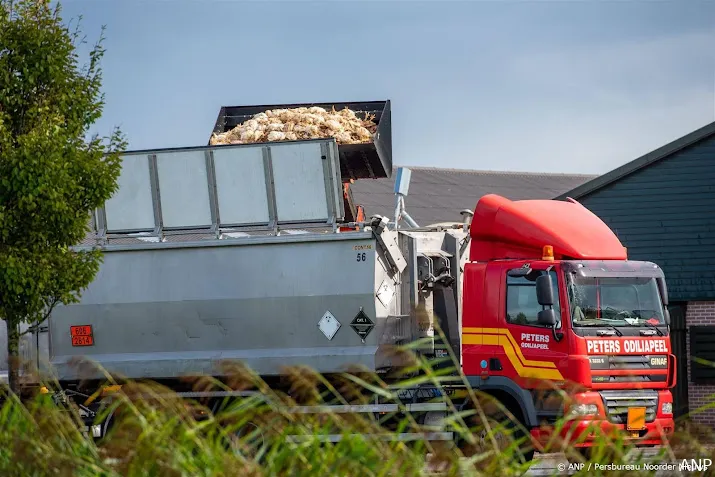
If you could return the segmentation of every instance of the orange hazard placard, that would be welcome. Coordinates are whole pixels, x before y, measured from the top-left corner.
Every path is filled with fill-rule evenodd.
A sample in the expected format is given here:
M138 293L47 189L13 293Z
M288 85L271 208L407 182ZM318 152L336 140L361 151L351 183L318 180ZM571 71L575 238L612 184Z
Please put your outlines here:
M91 325L83 325L81 326L71 326L70 329L72 344L72 346L93 346L93 333Z
M627 430L632 431L641 430L646 428L645 422L646 422L646 407L632 407L628 409L627 418Z

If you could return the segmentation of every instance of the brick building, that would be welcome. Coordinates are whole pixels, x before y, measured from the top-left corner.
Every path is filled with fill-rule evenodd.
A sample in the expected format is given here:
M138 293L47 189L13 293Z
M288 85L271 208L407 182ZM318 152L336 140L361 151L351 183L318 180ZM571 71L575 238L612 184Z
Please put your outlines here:
M715 363L715 121L648 154L560 195L558 199L575 198L607 223L627 248L630 259L654 261L663 268L669 289L671 322L671 338L678 361L678 383L674 391L676 417L688 413L699 422L715 426L715 408L699 411L702 406L715 402L715 366L700 361Z
M692 301L687 303L686 323L691 335L686 342L686 350L688 357L692 354L691 345L692 340L700 341L700 349L705 348L705 353L699 352L695 355L711 362L715 361L712 357L712 352L708 353L706 348L715 349L715 305L715 301ZM715 428L715 409L710 409L701 412L697 409L715 401L715 384L711 378L703 380L697 376L693 378L690 365L687 371L688 384L687 389L690 410L698 422L709 425ZM705 371L706 375L712 373L707 365L700 365L701 370ZM709 333L701 333L701 331L710 327Z

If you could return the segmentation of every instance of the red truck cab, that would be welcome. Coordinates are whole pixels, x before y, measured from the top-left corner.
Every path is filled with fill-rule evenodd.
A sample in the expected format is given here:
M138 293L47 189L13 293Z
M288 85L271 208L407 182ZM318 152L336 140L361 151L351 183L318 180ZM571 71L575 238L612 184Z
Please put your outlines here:
M568 423L556 434L578 447L589 447L597 437L592 425L606 432L620 431L639 445L657 445L674 430L671 388L676 384L675 359L670 345L667 288L662 270L652 262L627 260L627 251L605 223L576 201L530 200L512 202L494 194L479 199L470 229L470 261L465 265L462 328L462 369L472 386L498 395L543 446L554 436L554 422L566 415Z

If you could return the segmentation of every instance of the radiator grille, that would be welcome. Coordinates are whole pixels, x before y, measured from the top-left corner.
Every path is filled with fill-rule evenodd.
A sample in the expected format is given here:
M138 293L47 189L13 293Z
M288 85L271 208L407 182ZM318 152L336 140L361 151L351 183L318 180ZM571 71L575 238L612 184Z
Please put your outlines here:
M612 423L617 424L626 424L627 420L628 408L633 407L646 407L646 422L653 422L656 417L658 402L658 395L657 391L647 390L634 390L632 391L601 391L600 393L604 403L608 420Z

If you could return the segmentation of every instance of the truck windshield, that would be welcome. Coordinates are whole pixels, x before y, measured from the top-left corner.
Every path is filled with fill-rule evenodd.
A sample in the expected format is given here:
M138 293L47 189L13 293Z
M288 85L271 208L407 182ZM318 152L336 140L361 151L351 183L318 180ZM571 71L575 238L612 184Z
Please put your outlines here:
M611 278L588 278L573 276L569 279L568 292L573 326L593 326L601 323L618 326L641 326L645 324L658 326L665 323L661 301L656 280L652 278L627 277Z

